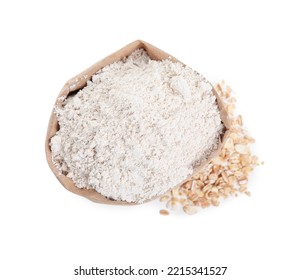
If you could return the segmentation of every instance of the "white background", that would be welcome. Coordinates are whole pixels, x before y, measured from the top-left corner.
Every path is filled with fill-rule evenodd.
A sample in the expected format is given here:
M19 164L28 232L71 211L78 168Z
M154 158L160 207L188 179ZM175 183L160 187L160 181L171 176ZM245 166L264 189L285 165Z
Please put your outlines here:
M75 268L96 266L106 268L117 266L123 268L128 266L165 269L169 266L228 266L227 274L217 279L299 279L299 209L299 129L300 19L297 1L119 1L104 1L0 1L0 56L1 92L0 105L1 135L0 139L1 183L0 279L97 279L101 277L80 277L73 275ZM225 79L237 93L238 107L252 135L257 141L254 150L266 164L255 171L250 182L251 197L241 196L226 201L217 208L206 209L194 216L176 214L166 217L157 214L163 204L155 202L133 207L119 207L96 204L66 191L55 178L47 165L44 150L44 140L52 106L61 88L67 80L102 58L136 39L142 39L168 52L215 82ZM218 277L182 276L168 276L162 274L155 277L102 277L104 279L213 279Z

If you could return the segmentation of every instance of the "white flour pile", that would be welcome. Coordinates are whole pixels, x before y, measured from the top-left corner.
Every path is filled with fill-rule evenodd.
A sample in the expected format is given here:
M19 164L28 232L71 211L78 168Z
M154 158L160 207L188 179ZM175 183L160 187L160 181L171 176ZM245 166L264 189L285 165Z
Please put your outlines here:
M51 140L52 159L59 171L71 178L77 187L92 189L111 199L139 203L164 193L184 180L192 173L194 167L200 164L217 146L219 142L219 136L223 129L217 104L210 85L203 76L180 63L175 63L169 60L159 61L151 60L143 49L139 49L132 53L128 58L105 67L92 77L92 81L75 95L67 98L61 108L54 108L61 128Z

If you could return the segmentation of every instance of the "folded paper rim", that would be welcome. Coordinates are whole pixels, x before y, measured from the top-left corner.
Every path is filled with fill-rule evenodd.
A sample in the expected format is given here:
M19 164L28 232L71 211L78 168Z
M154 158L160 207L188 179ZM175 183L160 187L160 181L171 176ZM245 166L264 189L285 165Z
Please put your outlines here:
M170 59L175 62L180 62L176 58L148 43L141 40L136 40L94 64L90 67L66 82L66 83L60 92L56 100L55 105L60 106L63 101L62 97L66 97L71 93L75 93L84 87L94 74L104 67L112 63L120 60L130 55L135 50L141 48L145 49L151 59L157 60ZM50 142L51 138L55 135L59 128L58 122L53 109L49 121L45 144L46 156L49 167L59 181L68 191L84 197L92 201L105 204L126 205L133 205L138 204L124 201L118 201L110 199L102 195L95 190L91 189L83 189L76 187L72 180L68 177L60 173L53 162L51 153ZM178 185L181 185L192 178L191 177L200 172L207 162L220 154L222 148L228 137L230 125L228 114L224 105L214 88L213 91L216 97L221 116L221 119L225 127L225 131L218 147L209 157L206 161L194 170L193 174L188 177ZM155 199L155 197L147 201Z

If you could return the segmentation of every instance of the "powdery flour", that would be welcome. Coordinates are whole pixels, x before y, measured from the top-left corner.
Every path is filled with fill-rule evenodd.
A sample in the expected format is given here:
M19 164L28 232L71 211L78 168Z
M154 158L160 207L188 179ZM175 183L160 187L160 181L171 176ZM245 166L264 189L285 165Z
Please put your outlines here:
M159 61L151 60L143 49L138 49L127 58L107 66L94 75L87 85L75 95L67 98L62 107L54 108L61 128L51 140L52 159L59 171L71 178L77 187L92 189L111 199L139 203L162 194L183 181L217 146L219 142L219 136L223 129L215 97L212 92L211 86L203 76L180 63L175 63L169 60Z

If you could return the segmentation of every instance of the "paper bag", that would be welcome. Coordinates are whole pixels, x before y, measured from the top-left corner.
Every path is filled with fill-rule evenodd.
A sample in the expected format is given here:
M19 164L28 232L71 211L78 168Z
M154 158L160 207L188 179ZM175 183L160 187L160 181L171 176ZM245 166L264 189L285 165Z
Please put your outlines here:
M145 49L151 59L156 60L170 59L175 62L179 60L165 52L155 47L150 44L140 40L138 40L131 43L96 63L84 71L68 81L61 90L58 96L55 104L60 105L62 102L62 96L67 96L71 93L75 93L86 85L88 80L90 80L92 76L102 68L114 62L118 61L131 54L135 50L141 48ZM70 178L62 174L60 174L52 161L51 150L49 143L51 139L59 129L57 118L53 111L52 111L48 127L45 146L46 150L46 155L48 163L52 171L63 186L68 190L76 194L87 198L95 202L108 204L131 205L135 203L132 203L112 200L103 196L94 190L77 188ZM230 124L226 110L215 90L213 90L214 94L216 95L218 104L221 114L221 118L226 130L222 136L222 140L217 150L211 154L208 160L219 154L222 146L227 138L228 131ZM187 181L201 170L207 161L195 169L192 176L187 177L185 181L181 182L180 185Z

